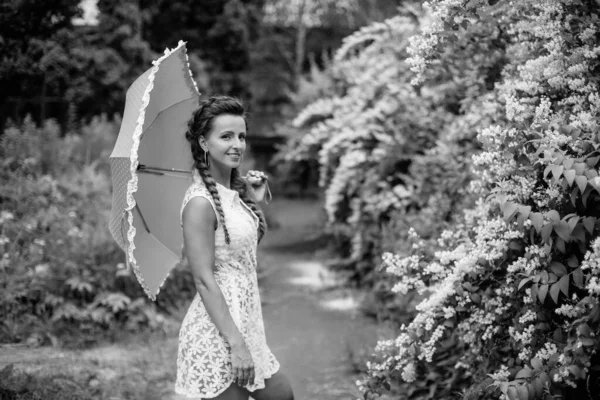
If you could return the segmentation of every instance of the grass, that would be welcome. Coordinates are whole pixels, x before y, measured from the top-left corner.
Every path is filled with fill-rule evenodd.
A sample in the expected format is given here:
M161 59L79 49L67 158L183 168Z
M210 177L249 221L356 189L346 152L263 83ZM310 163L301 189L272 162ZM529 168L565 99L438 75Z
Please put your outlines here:
M0 349L0 358L3 364L9 363L0 374L0 400L23 400L27 399L56 400L118 399L141 400L167 399L172 397L176 371L177 337L175 329L167 334L142 334L111 345L85 350L66 350L45 347L40 349L22 348Z

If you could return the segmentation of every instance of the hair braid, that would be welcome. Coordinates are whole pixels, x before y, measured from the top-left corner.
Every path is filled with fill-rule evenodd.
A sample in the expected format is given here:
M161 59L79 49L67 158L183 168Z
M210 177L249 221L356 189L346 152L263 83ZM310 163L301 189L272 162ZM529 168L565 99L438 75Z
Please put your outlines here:
M209 171L206 165L202 160L200 163L196 163L196 167L202 178L205 185L212 197L217 210L219 215L219 220L223 228L224 232L225 240L226 244L230 244L230 239L229 235L228 230L225 223L225 217L220 197L217 189L216 184Z
M259 218L258 235L258 243L266 233L267 227L266 221L261 209L256 203L248 194L246 181L242 178L237 168L233 168L231 176L231 187L236 190L239 194L241 199L246 203Z

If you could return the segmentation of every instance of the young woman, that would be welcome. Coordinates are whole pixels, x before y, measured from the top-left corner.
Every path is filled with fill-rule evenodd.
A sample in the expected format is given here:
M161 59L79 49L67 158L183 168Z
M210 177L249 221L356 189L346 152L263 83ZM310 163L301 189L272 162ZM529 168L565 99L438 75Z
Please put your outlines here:
M224 96L215 96L201 103L189 122L187 136L195 163L192 184L186 192L182 206L182 219L185 253L191 267L197 291L182 324L179 337L176 392L186 398L200 399L247 400L250 395L257 400L293 400L293 393L287 378L279 370L280 366L266 343L256 272L256 248L266 230L265 219L256 203L264 194L265 182L253 188L238 172L246 146L247 127L243 105L236 99Z

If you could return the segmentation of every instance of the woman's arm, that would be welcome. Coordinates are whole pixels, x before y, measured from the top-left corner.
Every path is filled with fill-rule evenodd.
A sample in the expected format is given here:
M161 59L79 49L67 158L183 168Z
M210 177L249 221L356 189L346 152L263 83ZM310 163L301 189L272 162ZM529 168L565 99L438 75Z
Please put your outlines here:
M215 234L214 229L216 221L216 217L209 200L202 197L194 197L186 205L183 212L183 230L185 250L191 269L195 285L201 297L209 316L217 328L223 335L232 348L232 361L234 373L234 379L238 378L238 382L242 386L254 380L254 369L251 358L242 335L233 320L224 297L214 277L213 269L215 260Z

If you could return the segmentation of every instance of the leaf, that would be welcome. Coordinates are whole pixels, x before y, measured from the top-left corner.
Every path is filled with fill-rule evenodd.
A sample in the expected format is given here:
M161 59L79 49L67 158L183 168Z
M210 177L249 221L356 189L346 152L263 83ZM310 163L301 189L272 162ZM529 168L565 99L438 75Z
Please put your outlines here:
M552 261L554 262L551 262L550 267L551 271L555 273L558 277L562 277L568 273L567 268L561 263L556 261Z
M585 337L589 337L592 335L592 331L588 324L584 323L577 327L577 331L579 334L580 335Z
M567 296L569 295L569 276L567 275L565 275L561 277L557 284L562 292Z
M564 125L560 126L559 130L562 134L567 135L567 136L571 134L571 133L574 128L569 125Z
M550 295L555 304L558 304L558 299L560 291L560 288L558 283L556 283L550 286Z
M573 239L575 239L581 243L586 243L586 236L584 227L580 224L574 229L571 235Z
M563 221L557 221L559 222L555 223L553 227L555 232L566 242L569 242L571 238L571 230L567 222Z
M585 207L587 205L587 201L589 197L589 196L592 192L592 189L590 188L588 188L582 196L582 201Z
M551 171L554 178L558 180L562 174L564 170L564 167L561 165L552 165L551 167Z
M579 266L579 262L576 256L575 255L571 255L568 260L567 263L570 268L576 268Z
M600 159L600 156L595 156L597 157L590 157L585 160L585 163L592 168L595 168L596 165Z
M584 163L575 163L573 166L573 168L577 173L579 175L585 174L584 173L587 168L586 164Z
M523 246L519 241L513 240L510 242L509 243L509 248L518 252L519 252L523 250Z
M563 165L565 168L566 169L571 169L574 163L574 159L570 158L565 158L563 161Z
M528 277L521 280L518 286L518 290L519 290L526 284L532 280L532 277Z
M563 253L566 253L566 248L565 241L559 237L555 239L557 240L556 241L555 244L557 249Z
M530 361L531 364L534 370L541 370L543 366L543 365L542 361L538 358L532 358Z
M592 216L584 218L583 223L583 224L587 231L591 234L593 234L596 221L597 218L595 217L590 217Z
M504 205L503 210L504 215L504 219L508 221L509 219L514 213L517 210L518 206L517 204L510 202L507 201Z
M585 171L585 176L589 179L587 180L592 179L598 176L598 174L595 170L591 169L589 169Z
M572 169L571 169L564 171L564 176L567 181L570 184L568 185L572 185L576 176L576 171Z
M571 202L574 207L576 207L577 195L579 192L579 190L577 186L575 186L571 192L570 197Z
M543 222L543 217L541 213L534 212L529 215L529 219L530 219L537 232L540 233L541 231L542 226Z
M538 295L538 297L541 303L543 304L545 299L548 292L548 284L543 284L539 286Z
M515 377L517 379L525 379L530 378L533 376L533 372L530 368L526 367L517 372L517 373Z
M556 210L551 210L547 212L546 211L545 216L555 222L556 222L560 221L560 216Z
M564 336L561 328L559 327L554 331L553 336L553 340L559 343L562 343L564 339Z
M577 365L573 364L574 365L569 365L567 368L569 372L577 378L579 379L583 379L586 377L586 373L585 372L582 368Z
M525 217L523 218L528 218L530 214L531 210L531 206L520 205L518 208L519 212Z
M587 187L587 179L585 176L581 175L575 177L575 182L581 191L582 194L585 190L586 185Z
M542 234L542 238L544 241L544 242L548 243L550 238L550 234L552 233L553 227L552 223L547 223L547 224L543 226L541 234Z
M568 222L569 231L569 235L572 235L573 230L574 230L578 223L580 219L578 216L576 216L571 218L570 218Z
M582 272L581 268L577 268L573 271L572 276L573 274L573 281L576 286L580 288L584 287L583 286L584 278L583 270Z

